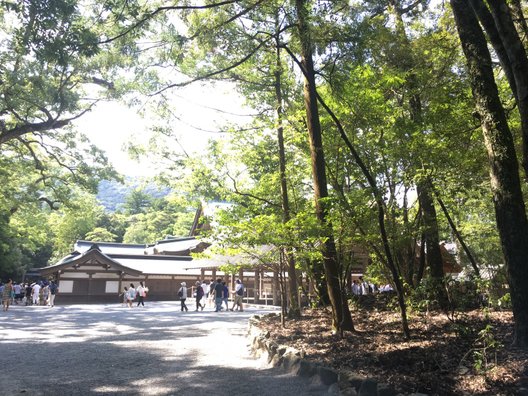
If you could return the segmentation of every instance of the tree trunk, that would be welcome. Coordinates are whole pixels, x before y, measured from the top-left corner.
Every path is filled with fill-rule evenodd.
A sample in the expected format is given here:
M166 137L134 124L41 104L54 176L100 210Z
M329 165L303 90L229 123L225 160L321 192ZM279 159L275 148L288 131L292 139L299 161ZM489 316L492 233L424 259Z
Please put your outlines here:
M523 13L521 5L520 0L509 0L509 4L512 14L513 20L516 26L519 35L522 39L525 50L528 46L528 25Z
M469 0L476 14L488 37L489 41L493 47L510 86L510 87L516 99L517 97L517 89L513 72L507 53L496 26L492 14L482 0Z
M275 91L277 103L277 134L279 153L279 167L281 188L282 220L285 225L291 219L288 192L286 170L286 160L283 129L283 114L282 105L283 101L281 83L282 68L280 56L279 36L276 39L276 69L274 74L275 80ZM289 302L288 317L300 317L300 310L298 298L297 276L295 266L295 261L291 247L284 247L284 253L287 266L289 286Z
M434 192L444 214L452 230L465 253L474 271L476 276L480 278L480 271L478 267L477 263L471 252L469 248L462 237L450 215L445 205L437 192L433 189Z
M434 291L440 308L444 310L448 309L449 302L445 285L443 264L443 260L439 243L439 237L437 217L430 189L427 182L423 182L417 186L418 197L422 214L425 242L427 249L426 256Z
M488 0L488 2L499 37L507 56L507 60L501 60L502 63L508 62L516 85L514 86L510 83L513 92L516 99L517 105L521 120L522 138L522 161L525 177L528 178L528 60L525 49L515 27L510 9L504 0ZM478 0L473 0L474 3Z
M450 0L463 50L468 64L468 70L476 106L480 119L489 161L491 182L497 223L508 276L514 316L514 345L528 349L528 279L528 223L520 183L518 164L513 140L499 96L493 73L491 59L484 36L473 11L465 0Z
M427 252L427 262L430 269L430 273L434 290L438 303L443 310L448 309L448 298L444 280L443 262L439 244L439 230L435 208L430 185L426 181L418 182L417 189L422 214ZM390 0L392 11L396 21L396 33L401 46L405 51L407 60L398 66L408 74L406 85L408 92L409 99L410 117L417 129L422 133L424 128L423 123L423 110L421 97L419 93L417 77L414 70L416 63L413 56L411 44L405 31L403 17L400 5L400 1L394 0Z
M325 162L322 141L322 134L318 110L314 68L312 54L312 46L308 21L307 0L295 0L297 12L299 37L301 42L301 64L304 70L304 99L309 137L315 198L315 205L316 215L325 232L325 241L323 245L323 262L330 301L332 306L333 314L333 320L332 327L335 332L340 332L344 330L354 330L352 319L345 294L341 291L340 274L335 243L332 232L332 226L327 220L327 205L324 201L328 196Z
M416 286L419 286L424 274L426 263L426 258L425 249L426 241L425 243L426 238L425 233L422 233L421 236L420 251L419 262L419 266L416 279Z

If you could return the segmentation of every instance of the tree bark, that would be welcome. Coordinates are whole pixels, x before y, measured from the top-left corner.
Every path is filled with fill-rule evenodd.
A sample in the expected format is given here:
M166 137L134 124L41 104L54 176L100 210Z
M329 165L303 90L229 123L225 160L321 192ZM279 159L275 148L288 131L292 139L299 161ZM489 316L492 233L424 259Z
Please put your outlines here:
M517 99L517 89L513 72L507 53L496 26L492 14L482 0L469 0L477 16L487 35L489 41L492 45L507 79L511 89L516 99Z
M276 117L277 115L277 134L279 153L279 166L281 190L282 216L283 223L286 224L291 218L287 184L286 167L286 159L284 142L283 119L283 112L282 105L283 101L281 85L281 72L282 68L280 54L279 37L276 37L276 69L274 75L275 92L277 104ZM289 296L288 317L300 317L300 310L298 298L297 276L295 266L295 261L291 247L285 247L284 252L288 275L289 289Z
M509 0L509 6L511 10L514 23L515 23L518 33L525 47L528 47L528 24L524 16L521 5L520 0Z
M430 189L427 182L422 182L417 187L418 197L422 214L425 242L427 249L426 256L434 291L440 308L444 310L448 309L449 302L444 277L443 260L440 248L438 226L436 210L434 206Z
M521 188L517 158L513 140L499 96L493 73L491 59L485 38L474 13L466 0L450 0L461 43L468 65L468 70L477 111L479 115L489 162L491 182L496 218L508 276L514 316L514 344L528 350L528 286L528 227L528 223Z
M430 275L432 279L432 284L438 303L443 310L448 309L448 297L444 279L443 261L439 244L439 227L430 184L426 181L418 182L417 188L424 228L425 238L427 249L427 262L430 269ZM423 123L423 109L421 97L418 88L418 83L416 74L414 70L416 62L413 56L412 49L409 39L405 31L402 10L399 0L390 0L392 11L396 21L396 33L401 46L405 50L407 62L402 62L401 67L408 75L406 83L406 87L409 93L409 99L410 117L417 129L422 133L424 128Z
M426 263L425 247L426 243L425 241L426 239L425 233L422 233L421 236L420 251L419 262L419 266L416 279L416 285L417 287L420 283L423 277L425 269Z
M528 58L524 47L515 27L510 9L504 0L487 0L501 42L506 53L507 60L501 60L501 64L508 63L514 78L515 86L510 83L510 85L515 97L521 121L522 137L522 164L526 178L528 179ZM478 0L472 0L474 4Z
M440 197L438 193L433 189L434 192L442 210L452 230L463 249L472 267L475 272L476 276L480 278L480 271L478 267L477 263L471 252L469 248L462 237L450 215L443 201Z
M311 159L314 188L316 216L325 231L325 241L323 245L323 262L330 301L332 306L333 316L332 328L336 333L345 330L354 330L353 324L346 296L341 289L340 274L335 243L332 231L332 225L327 221L328 211L327 205L324 201L328 196L324 154L322 143L322 134L318 109L312 45L308 21L309 13L306 0L296 0L295 4L297 12L299 37L301 44L301 65L304 70L304 100L310 144Z

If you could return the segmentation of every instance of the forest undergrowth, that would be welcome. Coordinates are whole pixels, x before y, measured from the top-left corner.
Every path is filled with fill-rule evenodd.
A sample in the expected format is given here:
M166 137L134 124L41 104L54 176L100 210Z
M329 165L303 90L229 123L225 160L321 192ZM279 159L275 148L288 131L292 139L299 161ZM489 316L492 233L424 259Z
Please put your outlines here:
M407 341L403 339L399 314L395 311L383 309L375 304L367 308L356 306L352 312L356 332L346 332L343 339L329 331L332 318L329 309L321 308L304 310L301 318L286 320L285 327L281 327L279 315L269 315L262 318L258 327L265 331L269 331L271 340L304 351L307 359L338 370L349 371L385 383L392 384L396 390L404 394L419 392L434 395L517 395L522 381L526 381L528 376L528 353L511 346L513 327L512 311L498 311L479 309L447 315L440 312L410 312L412 338Z

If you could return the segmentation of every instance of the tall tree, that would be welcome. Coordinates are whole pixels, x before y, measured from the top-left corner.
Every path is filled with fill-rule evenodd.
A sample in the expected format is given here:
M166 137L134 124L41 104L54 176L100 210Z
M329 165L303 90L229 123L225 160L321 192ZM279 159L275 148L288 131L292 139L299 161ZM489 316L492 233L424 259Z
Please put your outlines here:
M311 40L309 2L304 0L296 0L295 4L297 15L297 22L298 36L301 48L300 52L304 78L304 101L306 112L306 118L307 128L310 140L310 147L316 211L317 218L327 230L326 238L323 251L323 260L329 296L333 310L333 328L337 331L354 330L352 319L347 301L341 287L337 253L331 225L328 221L328 205L325 201L328 196L327 181L325 167L324 151L322 143L322 133L319 115L313 55L313 44Z
M476 104L476 109L479 115L489 160L491 182L497 223L506 266L508 272L515 324L514 344L523 348L528 348L528 290L525 286L528 282L528 223L520 183L518 163L513 140L499 96L493 73L491 57L484 36L474 12L465 0L451 0L451 5L464 53L467 59L469 75Z

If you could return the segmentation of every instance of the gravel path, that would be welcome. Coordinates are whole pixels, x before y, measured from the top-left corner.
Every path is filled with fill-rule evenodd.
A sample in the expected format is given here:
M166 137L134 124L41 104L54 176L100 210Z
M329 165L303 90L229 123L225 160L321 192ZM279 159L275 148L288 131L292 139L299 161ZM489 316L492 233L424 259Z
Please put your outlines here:
M179 312L179 302L147 302L145 308L126 308L119 305L85 305L57 306L53 308L12 306L8 312L0 312L0 395L209 395L229 394L234 395L322 395L327 393L327 388L310 384L307 379L288 375L277 369L268 367L261 362L250 357L246 335L248 317L263 312L256 308L248 308L243 312L226 312L216 313L207 308L202 312Z

